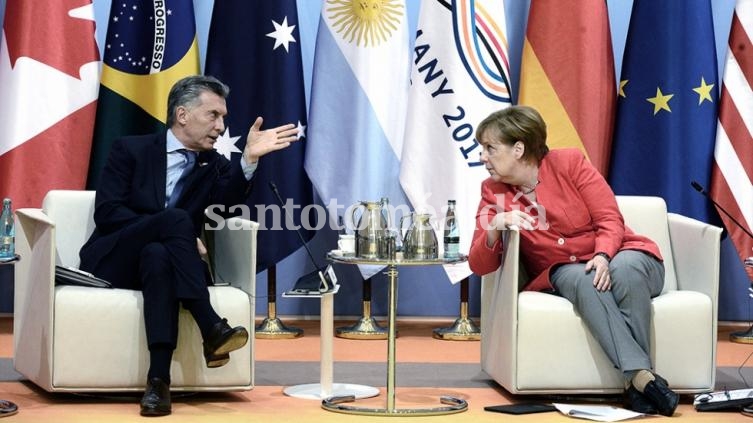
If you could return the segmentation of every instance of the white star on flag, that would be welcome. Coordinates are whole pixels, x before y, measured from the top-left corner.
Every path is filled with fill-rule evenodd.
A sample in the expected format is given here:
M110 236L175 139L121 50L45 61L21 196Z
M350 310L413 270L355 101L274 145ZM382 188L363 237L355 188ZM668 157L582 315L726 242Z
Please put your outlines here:
M242 153L242 151L234 144L241 136L231 137L230 134L230 130L229 125L224 132L219 136L214 146L215 150L230 160L232 153Z
M279 46L283 45L287 53L289 46L289 42L296 42L295 38L292 35L293 29L294 31L296 25L288 26L287 17L285 17L281 25L273 20L272 22L276 30L265 35L276 40L273 49L274 50Z
M306 136L306 134L305 136L306 125L302 125L300 121L299 122L298 120L296 130L297 128L297 139L300 139Z

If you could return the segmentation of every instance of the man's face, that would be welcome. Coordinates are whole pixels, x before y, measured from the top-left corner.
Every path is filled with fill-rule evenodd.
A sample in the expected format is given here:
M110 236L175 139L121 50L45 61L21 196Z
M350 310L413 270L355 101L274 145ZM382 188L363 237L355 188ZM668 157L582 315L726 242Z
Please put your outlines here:
M224 117L227 113L226 102L224 98L210 91L203 91L199 97L200 104L193 106L179 106L176 110L176 120L177 132L174 128L176 135L186 148L191 150L204 151L213 149L213 145L225 129L224 122Z

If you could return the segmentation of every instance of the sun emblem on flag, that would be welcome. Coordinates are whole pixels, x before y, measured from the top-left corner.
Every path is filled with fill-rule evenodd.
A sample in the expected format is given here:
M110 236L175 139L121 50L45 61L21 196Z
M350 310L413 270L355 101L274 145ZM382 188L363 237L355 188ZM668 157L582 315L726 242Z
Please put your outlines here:
M349 43L355 42L358 46L375 46L387 40L398 27L400 22L404 15L403 4L396 0L328 0L327 12L333 28Z

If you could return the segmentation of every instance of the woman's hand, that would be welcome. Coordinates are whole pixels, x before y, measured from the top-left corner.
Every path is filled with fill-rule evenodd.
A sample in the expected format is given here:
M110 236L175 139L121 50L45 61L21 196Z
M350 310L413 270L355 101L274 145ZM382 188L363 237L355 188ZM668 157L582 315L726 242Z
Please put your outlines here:
M592 270L595 270L595 273L593 283L594 287L599 291L603 292L611 289L611 277L609 271L609 262L605 256L597 255L586 263L585 270L586 274Z
M534 217L520 210L512 210L512 211L500 213L495 216L495 220L499 221L500 226L497 227L500 229L509 229L512 225L524 230L533 230L535 229L534 225L536 221Z
M515 226L521 229L528 230L536 229L534 227L535 218L526 213L519 210L511 210L513 211L499 213L494 216L487 229L487 246L492 247L500 237L500 231Z

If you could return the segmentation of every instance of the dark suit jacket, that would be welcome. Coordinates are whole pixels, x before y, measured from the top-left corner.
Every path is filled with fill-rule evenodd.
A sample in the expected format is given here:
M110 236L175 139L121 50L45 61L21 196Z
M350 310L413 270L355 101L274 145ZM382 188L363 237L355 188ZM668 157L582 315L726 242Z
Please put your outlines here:
M166 193L166 132L155 134L119 138L114 141L106 165L103 170L96 196L94 218L96 229L81 250L82 263L93 269L101 259L111 251L118 241L119 231L145 217L165 209ZM230 161L214 150L199 153L194 170L188 177L182 194L175 207L187 210L193 221L196 235L200 234L204 218L204 211L210 204L223 204L227 208L232 205L243 204L250 185L243 175L239 160Z

